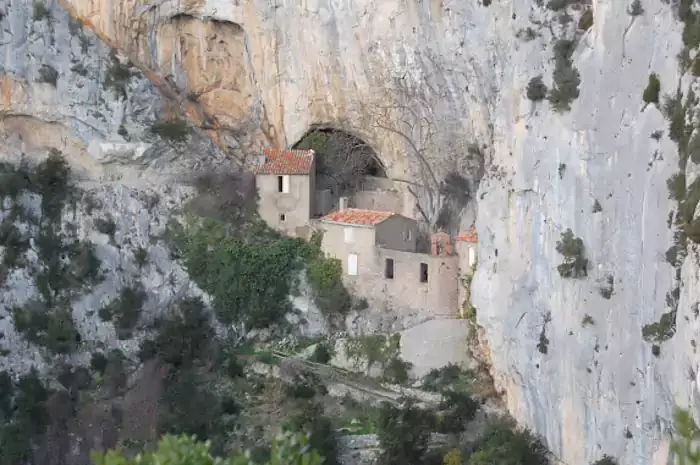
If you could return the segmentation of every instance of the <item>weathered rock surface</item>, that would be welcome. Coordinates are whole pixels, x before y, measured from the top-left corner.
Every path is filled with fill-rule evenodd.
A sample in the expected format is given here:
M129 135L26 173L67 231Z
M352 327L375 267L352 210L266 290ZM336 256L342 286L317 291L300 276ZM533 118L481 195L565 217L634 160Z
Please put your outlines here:
M651 71L660 77L662 94L675 94L680 78L676 56L681 49L681 26L669 4L647 1L642 16L627 15L627 2L591 1L594 25L580 34L573 60L581 76L580 95L568 113L554 113L546 102L536 104L524 98L527 81L540 73L551 84L553 39L574 36L577 19L563 26L552 12L530 0L465 2L455 0L295 2L187 0L165 2L61 0L71 13L131 58L147 76L130 79L126 98L116 98L99 84L109 65L107 50L90 32L71 36L66 11L47 1L54 21L32 20L32 3L10 0L0 16L1 102L2 125L24 149L39 145L58 146L89 168L96 163L89 144L120 154L123 147L103 144L133 142L133 158L142 159L143 144L154 140L147 128L152 120L165 114L169 103L156 92L156 86L173 98L203 130L190 137L191 149L177 151L161 142L143 164L153 177L172 171L181 172L222 159L224 149L244 158L246 145L240 133L247 130L257 144L292 145L315 123L353 130L377 149L392 178L430 183L430 170L439 178L452 168L480 179L467 145L475 142L489 165L478 192L479 268L473 284L473 302L491 350L494 376L514 417L546 437L549 447L568 464L584 464L609 453L623 464L666 464L673 405L698 405L694 342L698 329L692 309L698 297L698 258L693 251L683 263L677 333L655 358L640 332L643 325L657 321L666 308L665 295L673 288L674 270L663 258L673 236L665 221L675 204L667 198L666 180L676 168L678 150L665 133L658 142L649 136L669 124L655 105L644 106L641 97ZM587 279L562 279L555 268L562 260L554 246L567 227L583 240L590 265ZM436 134L414 133L409 108L428 118ZM35 81L42 63L58 70L57 87ZM600 295L599 285L612 275L615 289L609 301ZM536 348L548 313L546 354ZM403 75L401 95L385 85ZM111 165L98 164L90 173L109 174ZM408 147L401 134L411 135L419 149ZM84 77L70 70L80 63L88 70ZM127 142L117 134L122 124L130 136ZM88 53L82 53L83 36L88 38ZM587 314L596 324L581 325ZM596 199L603 211L591 212Z

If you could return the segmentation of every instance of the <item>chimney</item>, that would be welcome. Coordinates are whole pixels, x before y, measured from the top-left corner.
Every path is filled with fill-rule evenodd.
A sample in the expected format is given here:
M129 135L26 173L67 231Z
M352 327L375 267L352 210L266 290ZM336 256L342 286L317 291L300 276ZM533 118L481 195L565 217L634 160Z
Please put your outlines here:
M349 197L340 197L339 200L339 211L343 211L347 208L348 198Z

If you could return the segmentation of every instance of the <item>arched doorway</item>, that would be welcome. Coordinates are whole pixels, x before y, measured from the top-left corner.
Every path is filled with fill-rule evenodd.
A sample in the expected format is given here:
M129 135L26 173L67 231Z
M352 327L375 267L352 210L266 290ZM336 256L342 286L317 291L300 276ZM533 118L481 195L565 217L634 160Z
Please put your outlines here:
M346 131L327 127L314 127L303 136L292 148L303 150L313 149L316 154L316 195L317 215L322 215L333 209L340 208L340 198L348 199L346 206L400 212L401 200L392 183L387 177L385 168L374 149L360 138Z

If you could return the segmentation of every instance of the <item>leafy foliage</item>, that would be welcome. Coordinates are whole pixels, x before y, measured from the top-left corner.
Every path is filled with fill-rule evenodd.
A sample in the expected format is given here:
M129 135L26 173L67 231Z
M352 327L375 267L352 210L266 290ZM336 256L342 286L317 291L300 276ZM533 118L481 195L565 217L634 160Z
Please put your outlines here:
M403 399L402 405L396 406L385 402L381 408L379 418L379 438L382 451L376 465L422 465L423 458L427 451L430 435L435 422L434 418L430 413L419 408L414 399Z
M351 297L342 282L342 262L335 258L324 255L320 247L322 238L321 233L315 233L311 240L306 252L307 268L307 277L314 293L314 300L317 306L327 314L344 314L351 308Z
M226 458L216 457L212 454L210 442L198 442L195 438L184 436L167 436L163 437L154 451L139 454L135 457L128 457L121 451L110 451L106 453L94 453L92 458L95 465L160 465L166 463L170 465L252 465L250 458L241 453L235 453ZM286 432L279 435L272 443L270 458L267 462L257 465L321 465L323 461L320 455L309 448L309 440L307 436L291 432Z
M213 303L218 319L223 323L244 322L252 328L262 328L280 322L285 314L292 310L289 295L294 275L302 266L301 255L306 245L299 239L279 235L257 220L244 231L236 230L222 222L208 217L199 222L191 222L177 235L178 243L184 255L185 265L194 281L214 298Z
M113 302L99 310L99 316L104 321L113 321L121 339L125 339L131 337L131 332L135 327L139 320L142 308L146 300L147 296L141 284L134 286L128 286L122 289L119 297Z
M651 103L658 104L659 102L659 95L661 86L658 77L655 73L651 73L649 77L648 84L643 94L643 101L647 104Z
M526 95L529 100L537 102L545 99L547 95L548 87L543 83L543 78L541 75L534 77L529 81L526 91Z
M473 452L467 461L467 465L550 465L549 453L542 442L527 430L521 431L517 429L514 423L502 420L489 425L483 435L473 446Z
M188 133L188 127L186 121L179 119L169 120L157 121L152 124L150 130L153 134L176 143L182 143L187 141Z
M577 69L573 65L572 57L575 47L575 42L567 39L559 39L554 46L554 51L555 67L553 73L553 86L549 92L548 99L553 108L557 111L562 112L570 110L570 105L579 95L580 75Z
M556 251L564 256L564 262L556 267L560 275L564 278L578 278L587 276L588 261L584 256L584 249L583 242L580 238L575 237L571 229L567 229L561 236L561 240L556 243Z

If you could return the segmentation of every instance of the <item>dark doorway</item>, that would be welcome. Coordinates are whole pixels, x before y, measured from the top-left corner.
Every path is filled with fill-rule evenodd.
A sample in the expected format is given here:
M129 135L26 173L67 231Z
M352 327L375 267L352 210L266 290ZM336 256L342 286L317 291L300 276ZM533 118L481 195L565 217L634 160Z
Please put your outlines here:
M387 258L385 262L385 278L389 279L393 279L394 277L394 260L389 258Z
M373 149L362 140L344 131L326 128L315 128L306 134L293 148L302 150L313 149L316 154L316 175L317 189L330 189L334 197L350 196L361 189L367 177L386 178L386 172Z
M420 282L423 283L427 283L428 281L428 265L425 263L420 263Z

